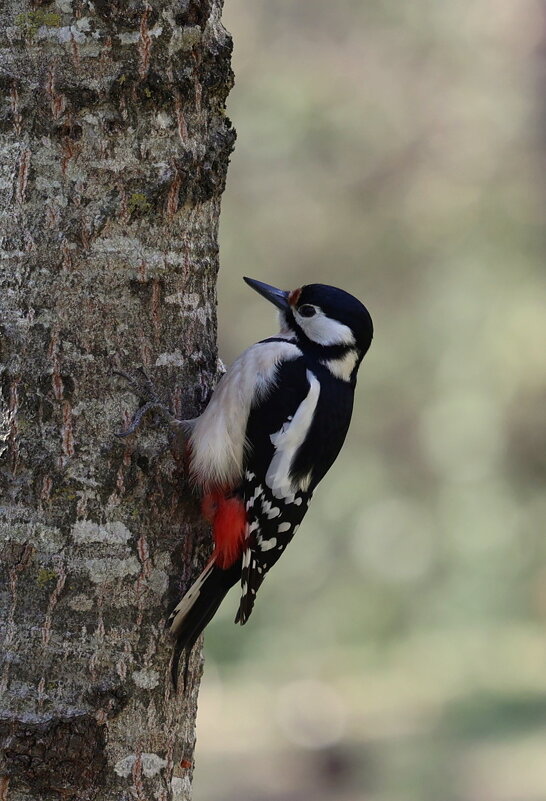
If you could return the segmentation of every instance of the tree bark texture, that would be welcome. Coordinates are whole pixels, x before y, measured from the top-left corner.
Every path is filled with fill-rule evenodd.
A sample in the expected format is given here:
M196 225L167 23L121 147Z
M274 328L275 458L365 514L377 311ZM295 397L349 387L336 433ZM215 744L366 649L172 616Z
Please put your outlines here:
M0 801L59 798L96 799L189 799L201 654L195 653L185 694L174 696L169 679L170 642L163 629L167 608L194 575L210 547L177 452L169 446L167 435L152 425L125 441L112 436L137 407L136 398L111 371L144 366L177 416L192 417L202 409L217 375L215 302L218 215L234 133L223 111L232 80L230 65L231 41L220 22L221 0L57 0L53 3L7 0L1 12L0 190L1 194L0 350L2 393L0 412L0 524L3 574L1 604Z

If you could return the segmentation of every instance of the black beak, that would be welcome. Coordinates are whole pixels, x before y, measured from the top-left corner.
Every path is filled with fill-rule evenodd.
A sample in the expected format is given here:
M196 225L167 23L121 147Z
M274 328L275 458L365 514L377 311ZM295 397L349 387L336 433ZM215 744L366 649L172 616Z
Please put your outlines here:
M284 291L254 279L244 277L244 281L252 288L282 311L287 311L289 308L289 303L288 299L289 295L289 291Z

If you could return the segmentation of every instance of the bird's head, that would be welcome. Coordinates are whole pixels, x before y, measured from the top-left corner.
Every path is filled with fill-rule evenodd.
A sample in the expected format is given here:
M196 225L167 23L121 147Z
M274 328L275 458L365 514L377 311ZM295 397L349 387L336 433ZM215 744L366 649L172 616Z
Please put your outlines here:
M356 298L343 290L325 284L309 284L292 291L281 290L256 280L245 277L246 283L275 305L280 311L281 328L284 333L291 333L302 342L325 348L334 347L357 350L361 357L367 352L373 337L373 323L367 308Z

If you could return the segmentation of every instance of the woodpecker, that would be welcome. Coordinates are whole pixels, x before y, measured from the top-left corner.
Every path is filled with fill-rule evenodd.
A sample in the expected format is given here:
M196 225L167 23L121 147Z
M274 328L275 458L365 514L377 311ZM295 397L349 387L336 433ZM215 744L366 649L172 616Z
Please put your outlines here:
M314 490L334 462L345 440L351 418L358 368L373 338L373 324L368 310L358 299L338 288L322 284L308 284L292 291L281 290L251 278L245 278L246 283L279 309L280 332L249 347L236 360L220 380L205 411L197 419L186 421L190 475L202 494L202 512L212 525L214 552L201 574L176 606L168 621L176 642L172 666L175 687L181 653L188 653L232 586L240 581L241 595L235 623L246 624L264 578L291 541L307 511Z

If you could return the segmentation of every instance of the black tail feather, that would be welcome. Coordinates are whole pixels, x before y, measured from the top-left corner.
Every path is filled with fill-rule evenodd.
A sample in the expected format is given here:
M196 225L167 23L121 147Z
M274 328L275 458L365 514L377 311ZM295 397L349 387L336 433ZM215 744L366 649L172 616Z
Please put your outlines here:
M239 580L241 573L241 562L239 561L229 569L223 570L214 566L202 584L193 602L181 621L177 623L176 628L171 627L172 632L176 639L171 666L171 673L175 691L177 691L179 667L181 656L185 652L186 656L183 679L183 689L186 689L191 652L198 638L215 614L228 591ZM174 623L176 616L176 612L174 609L171 617Z

